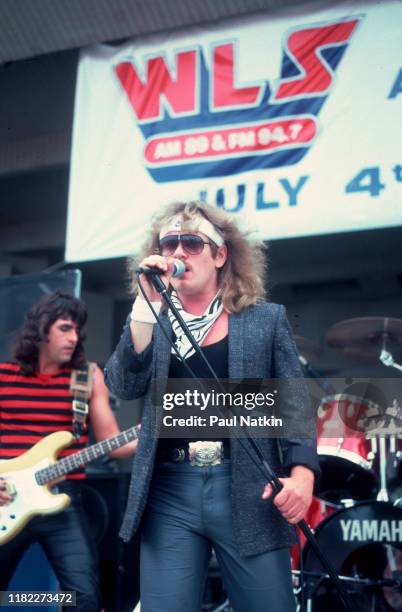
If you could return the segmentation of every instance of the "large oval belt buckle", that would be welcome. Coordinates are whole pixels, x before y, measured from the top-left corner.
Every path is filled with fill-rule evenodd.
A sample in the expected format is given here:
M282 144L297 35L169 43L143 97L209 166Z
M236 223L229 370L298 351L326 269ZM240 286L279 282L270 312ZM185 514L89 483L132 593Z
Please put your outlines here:
M220 441L197 441L189 443L189 460L191 465L200 467L217 465L222 463L222 449L223 443Z

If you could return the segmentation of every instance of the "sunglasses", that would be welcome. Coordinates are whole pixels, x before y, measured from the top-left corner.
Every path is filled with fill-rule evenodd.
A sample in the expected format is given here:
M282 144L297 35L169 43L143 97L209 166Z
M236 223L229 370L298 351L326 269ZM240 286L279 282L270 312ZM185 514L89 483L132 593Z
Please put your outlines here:
M184 251L189 254L194 255L200 254L203 250L205 244L212 244L208 241L204 241L200 236L192 234L178 234L176 235L170 235L166 236L160 240L159 247L161 255L166 256L172 255L176 250L180 242Z

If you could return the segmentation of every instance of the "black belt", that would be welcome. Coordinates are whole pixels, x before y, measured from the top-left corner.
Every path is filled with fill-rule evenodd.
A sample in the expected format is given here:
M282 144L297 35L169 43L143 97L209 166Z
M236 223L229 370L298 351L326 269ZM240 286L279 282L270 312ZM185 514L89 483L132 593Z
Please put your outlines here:
M166 462L181 463L188 461L191 465L202 466L216 465L221 463L226 459L230 458L230 449L229 440L223 441L197 441L181 446L167 448L162 447L158 449L157 458L157 462Z

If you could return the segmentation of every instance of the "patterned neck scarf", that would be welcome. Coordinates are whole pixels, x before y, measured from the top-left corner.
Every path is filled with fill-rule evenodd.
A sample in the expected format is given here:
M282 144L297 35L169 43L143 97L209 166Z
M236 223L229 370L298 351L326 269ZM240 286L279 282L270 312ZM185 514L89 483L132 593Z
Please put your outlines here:
M200 345L223 310L223 304L220 296L220 292L214 297L202 315L195 315L185 311L175 291L172 291L171 298L175 306L183 318L196 342ZM187 359L193 355L195 351L179 325L171 311L169 309L169 318L176 337L175 344L182 358ZM171 353L176 354L173 347Z

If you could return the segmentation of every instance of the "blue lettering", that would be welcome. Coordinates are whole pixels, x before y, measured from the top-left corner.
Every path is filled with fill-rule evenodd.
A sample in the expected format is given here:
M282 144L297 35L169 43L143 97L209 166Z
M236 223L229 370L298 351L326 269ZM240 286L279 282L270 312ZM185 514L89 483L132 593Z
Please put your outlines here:
M267 202L264 198L264 194L265 184L263 183L257 183L256 204L256 209L259 210L264 210L268 209L277 208L279 207L279 202L275 201Z
M392 87L390 92L387 99L391 99L402 93L402 68L401 68Z
M349 181L345 188L345 192L347 193L368 192L371 197L379 197L381 190L385 189L385 185L381 182L380 173L380 169L377 167L370 167L368 168L364 168L353 177L352 181Z
M236 186L237 194L237 204L233 207L229 208L229 207L225 205L225 192L224 188L218 188L216 196L216 204L218 208L222 208L228 212L238 212L244 205L246 190L246 184L239 184Z
M215 198L215 204L217 208L221 208L231 213L235 213L243 209L246 203L246 198L248 195L247 204L252 205L251 199L253 196L251 184L241 183L230 187L217 187L215 193L210 193L207 189L198 191L198 199L203 202L212 202ZM281 178L277 180L282 187L287 197L287 202L282 202L282 198L278 200L269 200L265 193L267 187L267 183L261 182L256 183L255 194L255 210L262 211L279 208L282 205L287 205L291 207L297 206L299 202L299 194L310 176L301 176L297 179L293 179L292 183L286 178Z
M398 164L392 169L395 175L395 178L397 182L402 182L402 166Z
M288 204L290 206L296 206L298 202L297 201L297 197L299 192L308 179L308 176L301 176L298 181L294 188L287 179L279 179L279 181L285 190L287 194L289 199Z

